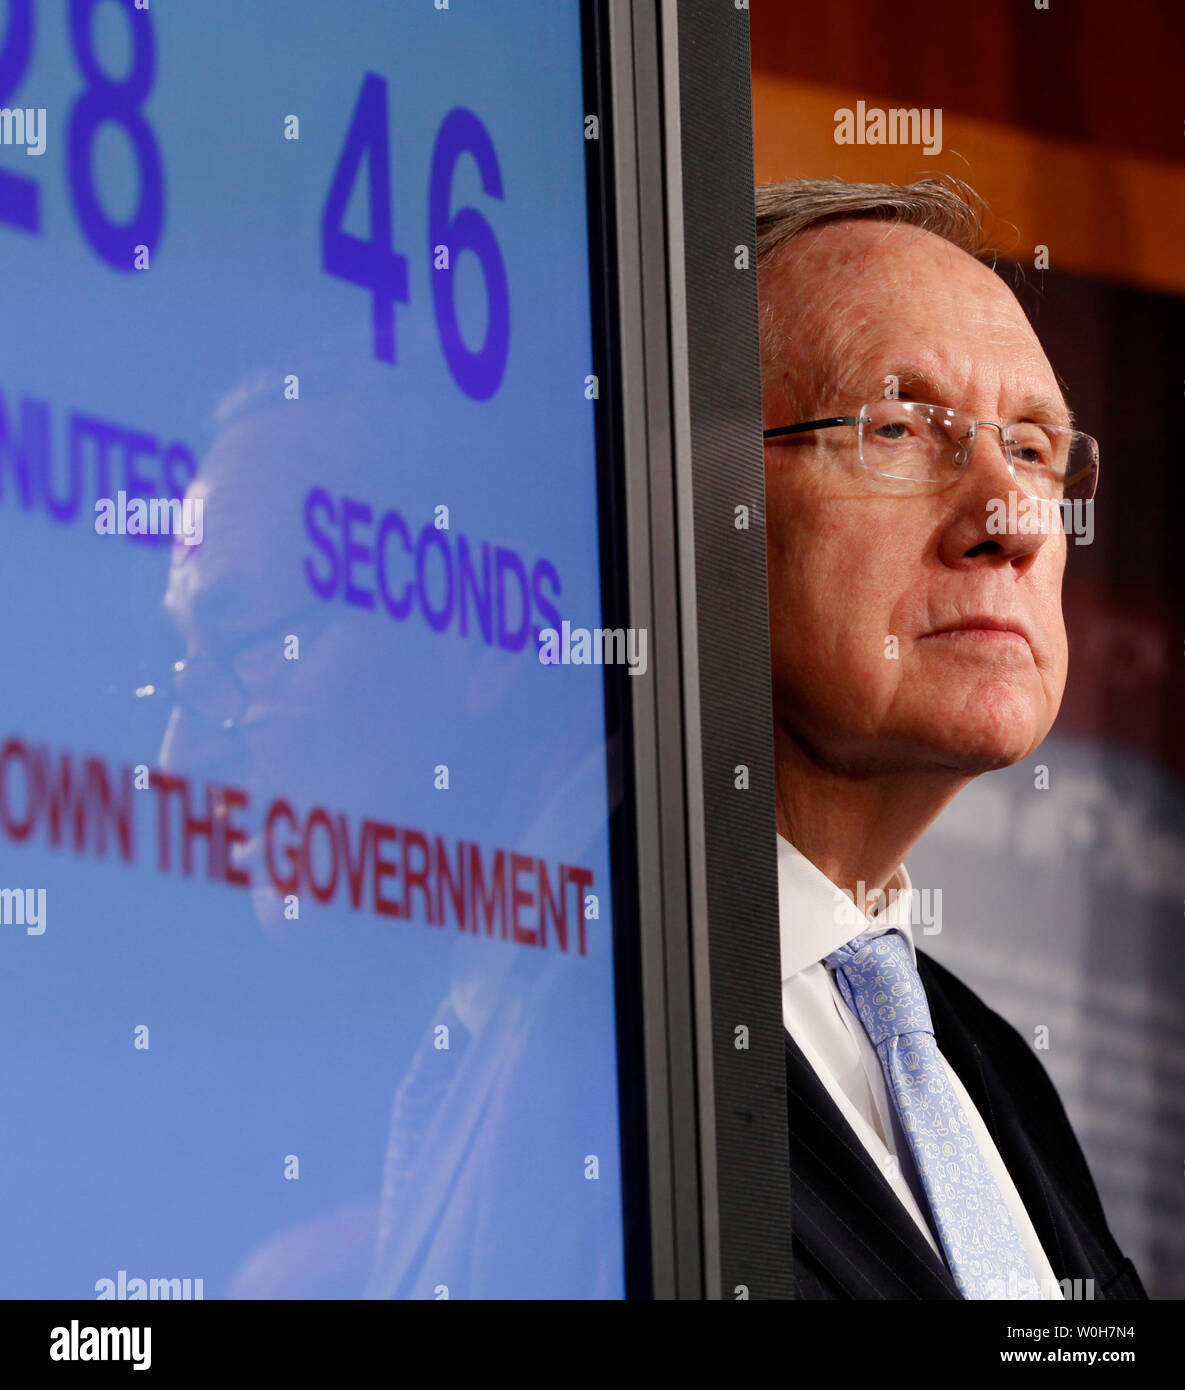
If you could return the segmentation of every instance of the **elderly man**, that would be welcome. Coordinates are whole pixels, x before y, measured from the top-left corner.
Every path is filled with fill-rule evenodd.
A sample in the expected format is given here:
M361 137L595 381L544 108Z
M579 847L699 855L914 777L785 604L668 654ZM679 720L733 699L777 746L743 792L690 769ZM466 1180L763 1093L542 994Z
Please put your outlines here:
M1059 597L1067 548L1059 506L1092 497L1099 463L1095 441L1075 429L1054 373L1013 293L984 259L978 199L955 181L929 180L902 187L802 180L757 188L757 209L783 994L787 1056L796 1281L800 1298L1145 1298L1141 1282L1111 1235L1085 1160L1051 1082L1022 1036L912 942L905 857L949 800L976 775L1026 759L1048 734L1062 700L1068 653ZM1012 492L1052 524L1007 529L997 523Z

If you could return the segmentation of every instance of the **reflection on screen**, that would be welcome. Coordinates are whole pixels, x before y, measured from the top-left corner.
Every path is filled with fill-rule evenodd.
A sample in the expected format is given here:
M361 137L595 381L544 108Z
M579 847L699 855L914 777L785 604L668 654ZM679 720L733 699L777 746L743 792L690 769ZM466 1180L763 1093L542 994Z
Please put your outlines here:
M43 113L44 154L0 143L0 234L6 331L0 351L0 550L4 679L0 687L0 1111L5 1117L0 1295L12 1298L262 1298L621 1297L624 1289L602 669L539 663L540 629L601 621L593 416L579 4L541 0L462 12L358 3L347 28L329 6L276 3L139 10L132 4L12 4L0 58L3 104Z

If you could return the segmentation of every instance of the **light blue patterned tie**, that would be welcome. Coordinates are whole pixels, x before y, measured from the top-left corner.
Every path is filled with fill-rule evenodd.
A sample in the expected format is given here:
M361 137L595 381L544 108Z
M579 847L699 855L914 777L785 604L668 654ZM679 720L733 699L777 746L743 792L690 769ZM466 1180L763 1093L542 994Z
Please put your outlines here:
M903 934L893 930L876 937L857 937L826 957L845 1000L864 1027L876 1051L932 1211L935 1227L952 1276L965 1299L1041 1299L1039 1284L1000 1191L987 1166L939 1056L924 987Z

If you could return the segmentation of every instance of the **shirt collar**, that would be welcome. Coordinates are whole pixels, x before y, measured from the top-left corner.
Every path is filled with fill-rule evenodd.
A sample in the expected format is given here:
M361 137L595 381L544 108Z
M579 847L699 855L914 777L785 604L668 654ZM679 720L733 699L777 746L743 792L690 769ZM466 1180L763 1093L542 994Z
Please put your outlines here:
M902 932L916 966L916 954L911 925L912 885L903 863L885 887L898 890L878 915L866 916L860 906L834 885L815 865L779 834L777 838L778 858L779 914L782 981L788 980L858 935L879 935L892 928Z

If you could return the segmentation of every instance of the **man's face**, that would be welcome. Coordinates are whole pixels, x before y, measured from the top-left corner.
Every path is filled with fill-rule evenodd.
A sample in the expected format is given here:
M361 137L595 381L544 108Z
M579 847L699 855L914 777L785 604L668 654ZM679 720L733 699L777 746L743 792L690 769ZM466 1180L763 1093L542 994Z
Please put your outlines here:
M996 429L981 429L957 483L934 494L896 496L858 467L857 430L843 426L766 443L767 544L775 718L813 760L849 775L944 768L972 775L1021 760L1043 740L1057 713L1065 683L1067 652L1060 596L1066 538L1058 527L1045 534L992 534L988 502L1016 492ZM885 394L885 377L899 377L899 396L966 411L981 420L1069 422L1054 374L1016 299L995 273L941 238L918 229L856 220L824 225L797 238L762 275L761 292L781 309L789 330L789 361L764 364L764 427L850 413ZM1011 621L1025 633L941 628L985 617Z

